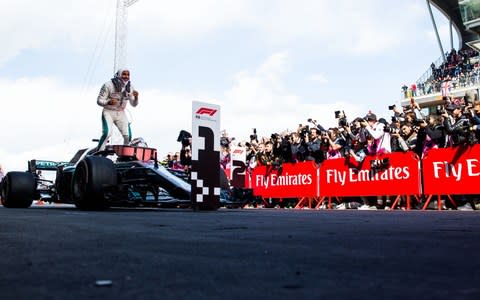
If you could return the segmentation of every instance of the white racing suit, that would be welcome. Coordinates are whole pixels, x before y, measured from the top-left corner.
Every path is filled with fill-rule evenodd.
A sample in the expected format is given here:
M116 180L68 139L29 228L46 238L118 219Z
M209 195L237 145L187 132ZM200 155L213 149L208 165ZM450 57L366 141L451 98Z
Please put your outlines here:
M131 139L131 131L129 122L125 110L128 101L134 108L138 103L138 97L136 100L132 93L133 87L127 84L127 88L123 87L121 91L117 91L112 81L107 81L102 87L97 99L97 104L103 107L102 116L102 135L99 141L98 147L98 151L101 151L105 149L106 145L112 134L112 128L114 124L119 130L124 140L124 144L128 144ZM107 103L112 99L120 99L119 103L113 106Z

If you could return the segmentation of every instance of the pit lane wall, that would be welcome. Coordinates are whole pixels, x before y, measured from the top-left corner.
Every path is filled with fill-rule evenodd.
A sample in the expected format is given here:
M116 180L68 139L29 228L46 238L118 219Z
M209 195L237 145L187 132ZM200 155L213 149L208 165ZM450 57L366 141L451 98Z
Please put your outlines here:
M253 169L251 177L246 180L246 186L251 187L255 196L278 198L315 197L337 197L393 195L443 195L480 194L480 145L438 149L430 150L422 160L412 152L398 152L376 156L367 156L362 163L346 158L327 160L318 166L314 162L285 163L279 168L268 166L258 166ZM387 166L379 168L372 167L372 161L384 161L388 161Z

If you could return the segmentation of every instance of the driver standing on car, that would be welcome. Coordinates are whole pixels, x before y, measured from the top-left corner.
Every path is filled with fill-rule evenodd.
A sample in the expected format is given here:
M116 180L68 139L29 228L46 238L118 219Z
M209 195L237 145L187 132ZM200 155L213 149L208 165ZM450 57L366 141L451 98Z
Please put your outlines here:
M119 129L124 141L124 144L128 144L131 140L131 130L125 110L128 101L135 108L138 104L138 97L139 93L132 87L130 80L130 71L127 69L119 69L111 80L104 83L99 93L97 100L97 104L103 107L102 116L102 135L99 141L98 147L98 151L101 151L105 149L108 139L111 137L113 124Z

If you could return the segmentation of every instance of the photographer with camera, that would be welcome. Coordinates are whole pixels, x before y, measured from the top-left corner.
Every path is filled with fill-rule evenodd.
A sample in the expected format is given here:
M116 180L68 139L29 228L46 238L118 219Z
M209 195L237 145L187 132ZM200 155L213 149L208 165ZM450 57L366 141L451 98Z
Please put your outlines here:
M300 125L296 132L292 132L290 136L290 144L292 157L292 161L295 162L300 162L305 160L306 156L306 151L307 151L305 143L304 137L306 133L303 133L302 130L303 126Z
M382 122L377 121L376 115L371 112L369 112L361 123L362 127L366 129L368 133L367 140L367 149L368 155L374 155L382 154L391 153L391 137L389 132L384 129L386 125ZM377 206L373 204L375 198L377 198L377 205L382 206L391 200L387 197L385 197L385 203L383 198L380 194L378 197L361 197L364 203L364 204L357 209L364 210L377 209ZM383 164L380 166L383 167Z
M271 138L273 146L273 153L276 160L279 164L291 162L293 162L291 144L290 135L286 133L282 134L274 133L276 134L272 134Z
M346 147L346 142L345 140L341 135L338 128L330 128L327 132L327 134L325 135L328 146L326 153L326 159L332 159L341 158L345 156L343 154L344 150L345 145Z
M275 157L273 151L273 144L271 140L267 140L264 144L264 145L257 153L257 163L258 165L267 166L279 167L280 165L279 159Z
M386 153L391 153L391 140L390 133L384 131L385 125L382 123L377 121L376 115L370 112L364 117L364 119L361 123L362 127L366 129L368 133L373 139L373 141L369 141L367 147L369 155L372 155Z
M470 130L473 124L470 121L469 117L463 113L461 104L456 103L451 103L446 106L446 111L449 112L442 115L445 118L443 123L445 130L448 135L448 140L447 144L450 146L454 146L469 145L475 142L470 139L474 138L473 132ZM465 195L457 195L453 197L457 205L457 210L473 210L472 203L470 203L474 200L470 197Z
M328 146L327 134L326 131L321 132L317 127L312 127L314 128L310 128L309 134L305 136L306 154L305 160L310 161L314 161L317 163L322 163L325 159L325 151L327 150Z
M474 102L473 100L472 107L469 109L469 113L472 124L471 128L470 126L470 131L474 132L477 142L480 141L480 102L479 100L475 100Z
M345 127L344 135L346 143L344 154L346 156L350 156L354 157L357 162L361 162L366 155L367 151L366 149L367 143L367 137L368 133L365 127L362 127L363 118L358 117L353 120L351 124L350 124Z
M416 131L417 127L410 123L406 122L401 127L399 132L394 134L390 134L393 136L395 135L398 140L399 144L400 150L404 152L411 150L415 151L415 149L417 145L417 135ZM426 124L422 119L421 122Z
M434 149L441 148L445 147L446 141L446 133L443 124L442 110L438 110L436 115L429 115L426 122L420 123L418 132L417 133L417 141L416 152L419 156L423 158L430 149Z
M463 114L461 105L456 103L451 103L446 106L446 112L442 115L444 118L443 124L448 135L448 146L455 146L464 145L469 143L469 136L470 128L472 125L467 115Z

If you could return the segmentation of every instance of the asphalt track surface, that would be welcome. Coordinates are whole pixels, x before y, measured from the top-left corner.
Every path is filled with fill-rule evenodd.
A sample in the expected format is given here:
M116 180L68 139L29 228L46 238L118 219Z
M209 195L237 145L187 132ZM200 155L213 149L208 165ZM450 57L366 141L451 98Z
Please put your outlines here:
M69 206L59 207L43 206L26 209L7 209L0 206L0 299L298 299L480 299L480 212L440 211L332 211L277 209L223 209L213 212L194 212L188 209L112 209L100 212L81 211Z

